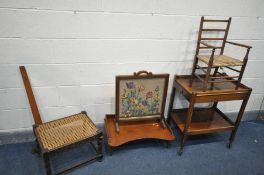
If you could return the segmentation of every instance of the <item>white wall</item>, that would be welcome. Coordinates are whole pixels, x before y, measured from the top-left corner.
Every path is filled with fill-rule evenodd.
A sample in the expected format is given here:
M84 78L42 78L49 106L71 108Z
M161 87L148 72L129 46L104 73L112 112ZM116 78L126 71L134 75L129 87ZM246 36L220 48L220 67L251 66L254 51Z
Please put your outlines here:
M219 18L233 17L229 35L229 39L254 46L250 54L248 66L242 82L254 89L246 110L259 110L264 92L264 63L263 59L264 51L264 0L253 0L249 1L243 0L203 0L199 1L181 0L0 0L0 131L8 131L14 129L30 128L33 121L18 67L20 65L25 65L28 71L33 88L43 120L47 121L78 112L85 109L95 122L103 122L105 113L114 113L114 85L115 75L122 74L130 74L135 71L144 69L157 73L162 73L166 72L171 74L170 88L174 74L190 74L197 36L197 32L201 15L207 15ZM225 111L237 111L239 103L233 102L221 104Z

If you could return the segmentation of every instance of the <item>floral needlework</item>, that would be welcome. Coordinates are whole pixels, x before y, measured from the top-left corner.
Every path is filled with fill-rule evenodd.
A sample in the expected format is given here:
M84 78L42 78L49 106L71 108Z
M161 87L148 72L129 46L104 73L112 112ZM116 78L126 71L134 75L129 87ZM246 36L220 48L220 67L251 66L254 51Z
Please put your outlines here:
M140 116L155 115L160 114L161 104L162 103L163 83L157 82L155 84L155 80L147 81L138 81L134 80L136 81L131 80L133 81L124 81L123 84L120 89L120 108L121 106L120 112L120 116L125 118L129 117Z

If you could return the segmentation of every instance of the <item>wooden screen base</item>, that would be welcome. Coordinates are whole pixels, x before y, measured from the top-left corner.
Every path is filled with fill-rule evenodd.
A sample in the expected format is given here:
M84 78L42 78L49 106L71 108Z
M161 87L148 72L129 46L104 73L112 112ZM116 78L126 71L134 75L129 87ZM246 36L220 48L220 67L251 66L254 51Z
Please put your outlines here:
M117 147L128 142L143 139L159 139L167 141L170 141L175 140L175 136L174 136L172 131L169 127L165 128L163 127L161 122L157 121L148 121L126 122L121 122L119 126L120 126L120 132L118 133L116 132L115 127L115 115L106 115L105 120L104 118L106 134L107 134L108 145L111 152L111 148Z

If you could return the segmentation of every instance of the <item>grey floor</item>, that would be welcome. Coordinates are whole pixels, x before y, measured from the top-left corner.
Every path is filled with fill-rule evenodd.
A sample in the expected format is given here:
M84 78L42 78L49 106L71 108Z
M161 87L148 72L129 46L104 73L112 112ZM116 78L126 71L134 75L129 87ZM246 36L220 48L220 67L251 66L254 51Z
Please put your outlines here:
M242 122L240 126L234 143L232 149L225 148L230 133L215 134L192 137L188 140L182 156L178 156L177 152L179 145L179 139L173 142L170 148L166 148L163 142L155 140L148 140L133 142L121 147L114 152L113 156L109 156L105 150L105 156L102 162L96 161L70 172L66 174L79 175L126 175L137 175L141 174L146 175L169 175L173 174L180 175L254 175L264 175L264 122L251 121L249 122ZM35 146L34 142L27 142L23 143L11 144L0 146L0 175L32 175L45 174L45 170L41 158L36 155L31 154L31 149ZM62 152L52 157L52 164L54 171L57 171L65 166L79 161L93 153L91 149L86 145L82 145L72 150ZM174 132L177 136L177 131Z

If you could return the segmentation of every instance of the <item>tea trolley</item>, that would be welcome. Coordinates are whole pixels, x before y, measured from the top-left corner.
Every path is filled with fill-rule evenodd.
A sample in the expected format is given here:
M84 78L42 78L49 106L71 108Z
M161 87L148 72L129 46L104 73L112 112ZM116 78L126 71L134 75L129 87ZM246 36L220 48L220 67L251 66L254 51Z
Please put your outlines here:
M180 156L183 151L184 145L189 135L206 134L226 131L230 131L231 133L228 144L227 145L230 149L242 117L249 98L251 93L252 89L240 83L237 89L237 84L231 81L223 83L215 83L211 88L206 91L203 90L203 85L201 81L196 78L194 78L190 75L183 75L179 76L175 75L173 85L170 101L168 112L168 116L167 121L170 124L174 123L180 132L181 134L180 147L178 153ZM217 106L218 102L223 101L230 101L233 100L242 100L242 104L239 111L235 121L233 121L222 112ZM179 109L173 109L174 100L176 91L182 95L188 100L189 104L189 108ZM212 102L211 107L205 108L196 108L194 104L203 103L209 103Z

